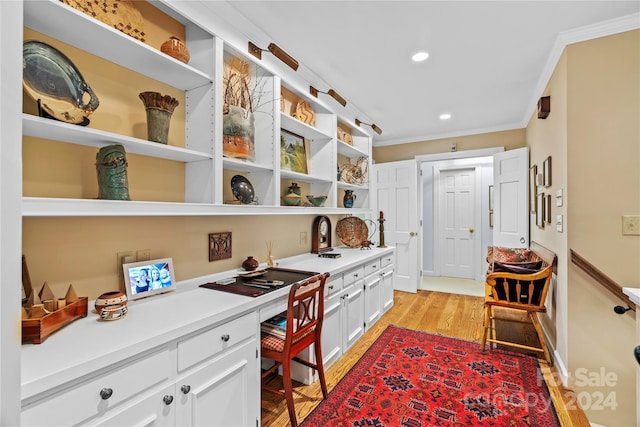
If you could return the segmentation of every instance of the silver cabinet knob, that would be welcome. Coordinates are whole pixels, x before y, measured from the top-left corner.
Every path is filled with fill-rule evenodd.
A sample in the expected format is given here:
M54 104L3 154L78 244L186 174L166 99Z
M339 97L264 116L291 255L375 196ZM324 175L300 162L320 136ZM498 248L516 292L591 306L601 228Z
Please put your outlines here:
M103 400L107 400L112 396L113 392L114 391L110 388L104 388L100 391L100 395Z
M188 385L182 385L181 390L183 393L184 394L188 394L190 391L190 386Z
M228 342L230 338L230 335L226 334L225 334L221 336L221 340L224 342Z
M523 237L520 238L520 243L524 243L523 244L525 243L525 238Z
M170 405L173 401L174 397L171 395L166 395L163 397L163 401L167 406Z

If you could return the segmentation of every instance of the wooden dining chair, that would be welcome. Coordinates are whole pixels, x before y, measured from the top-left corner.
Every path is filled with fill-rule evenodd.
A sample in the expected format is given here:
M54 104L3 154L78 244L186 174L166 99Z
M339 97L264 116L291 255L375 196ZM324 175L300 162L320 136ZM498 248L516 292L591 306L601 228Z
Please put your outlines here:
M261 376L263 390L285 397L292 427L297 426L292 390L291 369L291 361L294 360L317 371L324 399L328 393L325 379L321 347L321 334L324 315L324 285L329 273L323 273L311 277L303 281L292 285L289 294L286 315L286 328L284 338L262 331L261 336L261 347L262 357L274 360L275 364L263 372ZM282 371L284 391L271 388L265 385L265 378L275 373L281 365ZM315 363L298 357L299 352L312 345L315 347Z
M546 361L551 365L552 363L540 322L537 315L546 311L545 302L552 276L552 266L549 266L540 271L532 274L518 274L503 272L489 274L486 279L485 310L484 328L482 342L482 350L484 351L486 343L498 344L541 353ZM495 320L522 323L531 323L536 333L540 346L529 345L496 338ZM494 313L494 307L515 311L526 312L528 320L506 316L499 316Z

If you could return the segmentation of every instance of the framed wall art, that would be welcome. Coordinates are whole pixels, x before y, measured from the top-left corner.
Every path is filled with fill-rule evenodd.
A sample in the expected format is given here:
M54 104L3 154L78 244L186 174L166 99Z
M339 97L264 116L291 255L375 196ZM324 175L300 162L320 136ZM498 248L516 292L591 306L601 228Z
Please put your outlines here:
M304 138L301 136L290 132L284 129L281 129L281 145L280 149L281 165L281 169L306 174L308 173L308 155Z
M544 160L543 165L543 184L545 188L550 187L551 185L551 180L552 176L551 167L552 162L551 161L551 156L549 156Z
M544 222L545 200L544 193L541 193L537 195L536 200L536 225L540 228L544 228Z
M544 221L547 225L551 223L551 194L547 194L545 197Z
M232 232L221 232L217 233L209 233L209 262L225 259L232 257Z
M536 205L537 183L537 165L532 165L529 170L529 201L530 213L536 213Z

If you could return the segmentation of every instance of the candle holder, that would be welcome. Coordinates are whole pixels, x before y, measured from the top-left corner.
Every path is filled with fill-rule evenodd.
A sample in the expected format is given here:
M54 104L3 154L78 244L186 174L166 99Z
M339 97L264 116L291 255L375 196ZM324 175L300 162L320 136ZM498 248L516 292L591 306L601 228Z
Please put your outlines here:
M380 211L380 215L378 220L379 224L379 243L378 247L381 248L385 248L388 246L385 244L384 235L384 224L385 220L384 218L383 211Z

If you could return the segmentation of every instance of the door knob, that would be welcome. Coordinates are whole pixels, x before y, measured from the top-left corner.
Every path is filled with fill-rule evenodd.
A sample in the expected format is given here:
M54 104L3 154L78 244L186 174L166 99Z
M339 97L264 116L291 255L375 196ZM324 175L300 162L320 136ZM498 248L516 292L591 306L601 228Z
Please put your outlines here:
M473 228L469 228L469 232L472 233L474 232L474 229Z
M415 232L410 232L410 236L413 237L417 235L417 233Z

